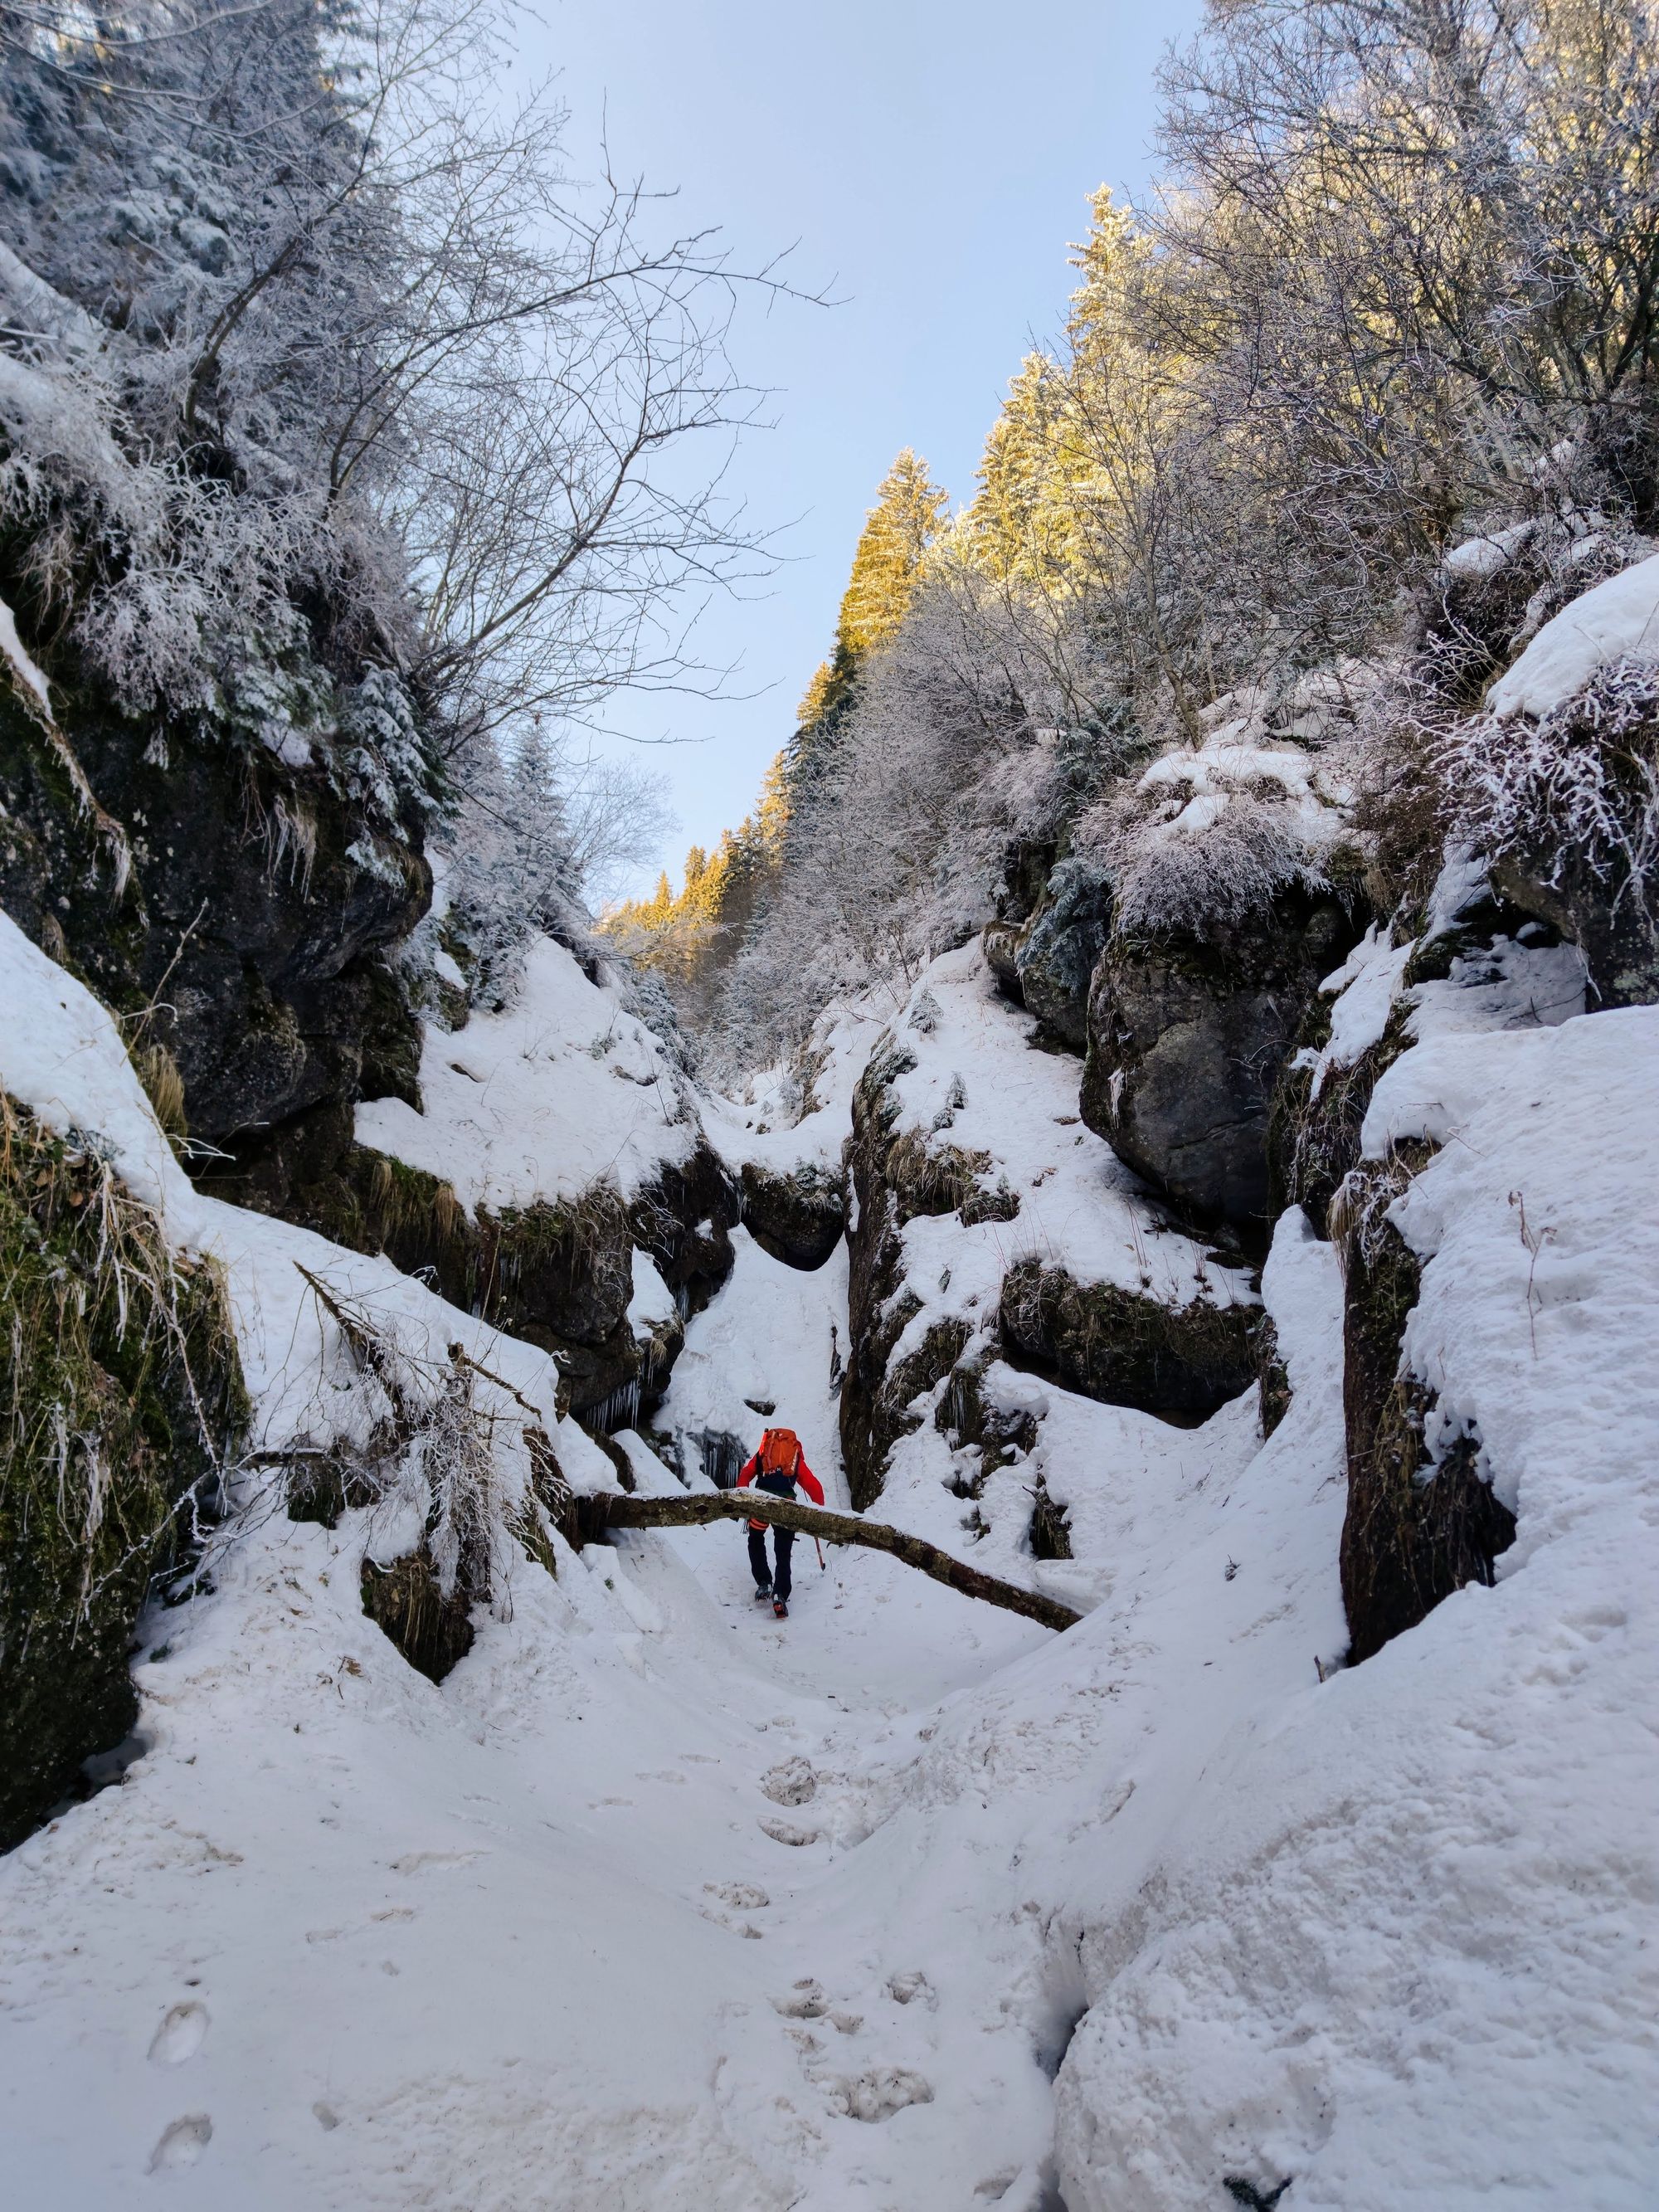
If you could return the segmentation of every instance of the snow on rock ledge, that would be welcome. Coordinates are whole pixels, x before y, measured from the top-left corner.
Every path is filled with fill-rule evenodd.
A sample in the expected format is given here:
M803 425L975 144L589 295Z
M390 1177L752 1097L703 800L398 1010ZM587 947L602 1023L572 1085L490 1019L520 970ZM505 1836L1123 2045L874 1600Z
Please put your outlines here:
M1074 2212L1190 2212L1231 2174L1267 2195L1289 2176L1303 2212L1395 2212L1403 2205L1631 2212L1651 2197L1651 2174L1630 2118L1659 2100L1654 2043L1659 1796L1650 1722L1659 1704L1659 1642L1650 1597L1659 1570L1659 1378L1650 1352L1659 1305L1659 1191L1652 1164L1652 1101L1659 1092L1659 1014L1643 1010L1591 1015L1547 1030L1441 1038L1405 1054L1381 1080L1364 1130L1368 1152L1417 1135L1443 1146L1395 1209L1399 1228L1425 1263L1407 1358L1478 1434L1495 1485L1520 1522L1493 1589L1465 1588L1361 1668L1304 1687L1235 1737L1203 1793L1176 1813L1153 1888L1124 1878L1085 1948L1094 2002L1061 2075L1061 2188Z
M577 1196L601 1179L614 1179L626 1200L669 1167L686 1165L701 1134L694 1100L658 1036L586 975L572 952L542 936L531 947L515 1003L500 1013L475 1013L459 1032L426 1030L420 1067L421 1109L392 1097L365 1103L356 1108L356 1140L449 1183L463 1206L501 1209Z
M1248 1339L1255 1304L1246 1274L1218 1263L1201 1243L1174 1228L1111 1147L1079 1120L1075 1060L1034 1047L1033 1024L1006 1002L976 942L933 961L872 1058L855 1094L849 1320L853 1344L842 1407L842 1442L855 1504L866 1507L880 1488L882 1464L921 1395L998 1346L1091 1394L1162 1410L1206 1413L1243 1387L1251 1368ZM1218 1347L1221 1373L1206 1379L1197 1371ZM1172 1340L1191 1322L1192 1359ZM1133 1346L1134 1358L1113 1364L1112 1346Z
M155 1120L110 1014L82 985L44 954L0 911L0 1085L60 1133L76 1132L101 1146L131 1194L155 1211L173 1245L217 1260L226 1270L246 1383L254 1407L251 1450L276 1452L302 1437L317 1444L341 1437L359 1442L375 1415L364 1394L341 1386L337 1336L300 1271L318 1276L339 1299L368 1306L415 1359L443 1363L453 1342L534 1405L561 1450L586 1463L592 1449L574 1424L556 1418L557 1370L545 1352L501 1334L449 1304L382 1258L348 1250L298 1226L203 1196L185 1176ZM518 1421L503 1420L507 1448L517 1455Z
M1659 556L1653 556L1608 578L1571 602L1542 627L1510 668L1490 687L1486 703L1491 712L1504 717L1523 714L1541 720L1583 689L1603 666L1624 658L1659 659Z

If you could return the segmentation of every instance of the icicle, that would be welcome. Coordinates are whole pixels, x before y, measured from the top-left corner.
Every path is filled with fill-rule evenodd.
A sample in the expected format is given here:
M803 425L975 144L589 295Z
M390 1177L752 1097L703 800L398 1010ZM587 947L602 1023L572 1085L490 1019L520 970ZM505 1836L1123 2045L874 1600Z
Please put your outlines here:
M641 1404L641 1379L635 1376L611 1391L587 1418L588 1425L601 1433L608 1435L636 1425Z

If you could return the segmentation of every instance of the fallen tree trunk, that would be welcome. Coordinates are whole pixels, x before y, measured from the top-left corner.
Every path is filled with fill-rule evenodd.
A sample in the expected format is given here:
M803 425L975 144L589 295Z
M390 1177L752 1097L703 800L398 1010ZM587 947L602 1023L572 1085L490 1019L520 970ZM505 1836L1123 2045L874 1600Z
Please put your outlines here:
M599 1540L608 1529L699 1526L718 1520L761 1520L834 1543L856 1545L883 1552L957 1590L1030 1619L1059 1632L1076 1624L1082 1616L1056 1601L977 1571L926 1540L889 1525L814 1507L747 1489L741 1492L716 1491L659 1498L600 1492L575 1498L577 1527L584 1542Z

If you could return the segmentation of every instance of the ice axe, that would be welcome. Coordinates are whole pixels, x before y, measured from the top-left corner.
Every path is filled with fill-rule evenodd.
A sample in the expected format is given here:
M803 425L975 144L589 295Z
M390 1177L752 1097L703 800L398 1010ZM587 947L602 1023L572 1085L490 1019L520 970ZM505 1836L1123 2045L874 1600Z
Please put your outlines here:
M821 1571L826 1571L827 1565L821 1542L815 1534L813 1539L819 1560Z

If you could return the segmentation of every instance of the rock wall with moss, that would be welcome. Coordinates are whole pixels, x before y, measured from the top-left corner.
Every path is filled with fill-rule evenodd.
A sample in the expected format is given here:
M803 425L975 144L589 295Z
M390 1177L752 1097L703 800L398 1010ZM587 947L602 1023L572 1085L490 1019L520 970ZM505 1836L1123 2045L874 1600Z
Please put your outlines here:
M353 1103L361 1096L414 1097L419 1036L389 955L428 909L432 877L423 851L426 765L398 680L382 668L338 672L301 654L185 713L127 714L80 675L72 653L33 640L49 680L52 720L9 684L0 683L0 902L23 929L122 1018L171 1114L200 1143L194 1171L217 1194L270 1212L291 1212L295 1189L324 1174L350 1143Z
M733 1258L729 1232L739 1212L738 1186L705 1142L684 1165L670 1165L629 1201L611 1182L599 1182L575 1198L500 1209L464 1207L450 1185L426 1171L359 1146L336 1160L328 1176L297 1194L296 1208L306 1225L353 1249L384 1254L405 1273L423 1274L449 1302L558 1357L570 1410L590 1428L624 1425L660 1397L684 1341L684 1319L701 1309L729 1273ZM636 1332L629 1321L635 1249L648 1255L676 1301L650 1332Z
M80 1783L82 1762L121 1741L137 1714L128 1658L138 1614L157 1578L184 1565L200 1527L217 1511L223 1468L246 1413L239 1364L223 1287L213 1268L172 1253L155 1217L125 1190L91 1139L58 1138L25 1109L0 1096L0 1849L14 1843Z

